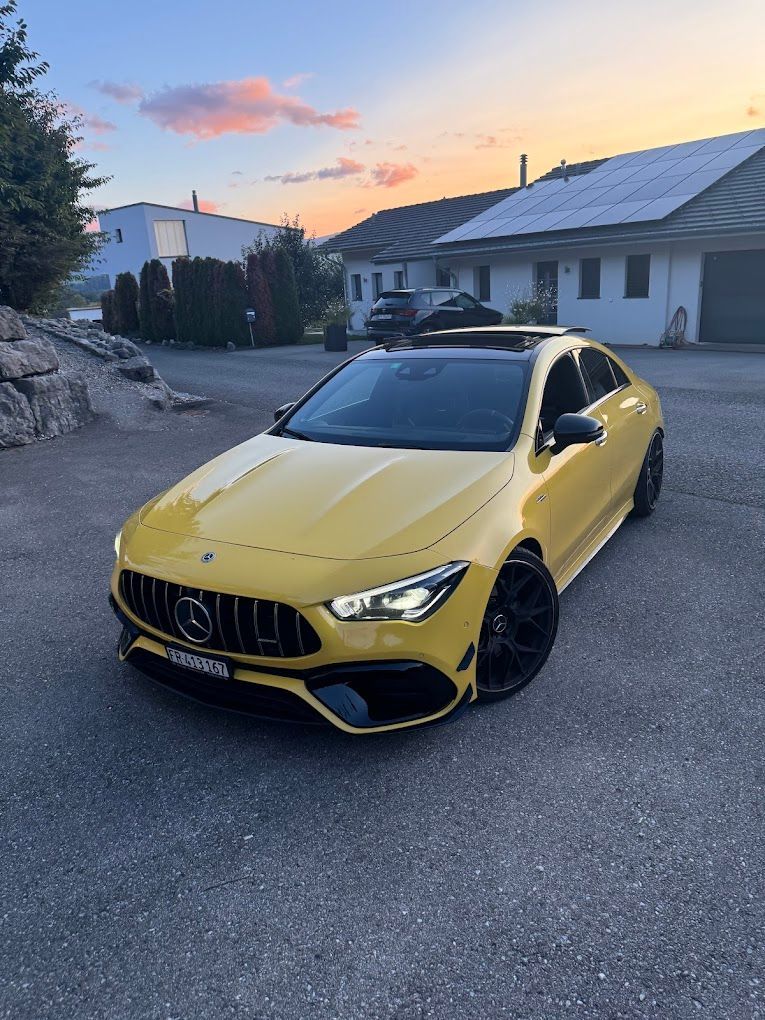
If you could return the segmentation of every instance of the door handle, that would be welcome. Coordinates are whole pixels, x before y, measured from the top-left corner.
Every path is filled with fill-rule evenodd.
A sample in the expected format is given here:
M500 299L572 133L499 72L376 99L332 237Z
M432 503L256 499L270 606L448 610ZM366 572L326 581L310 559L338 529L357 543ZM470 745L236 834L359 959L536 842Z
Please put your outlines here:
M600 436L594 440L595 444L600 447L604 446L606 444L608 437L608 432L604 431L601 436Z
M635 408L636 412L641 415L646 413L648 409L647 404L643 402L639 402Z

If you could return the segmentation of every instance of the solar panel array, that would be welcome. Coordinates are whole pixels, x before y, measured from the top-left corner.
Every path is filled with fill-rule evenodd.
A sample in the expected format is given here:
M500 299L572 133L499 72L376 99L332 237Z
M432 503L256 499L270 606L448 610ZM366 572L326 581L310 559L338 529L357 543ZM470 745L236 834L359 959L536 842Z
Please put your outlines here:
M765 146L765 127L746 132L629 153L613 157L588 173L565 180L559 178L537 183L510 196L453 230L438 238L435 243L490 239L531 233L660 220L705 190L734 168Z

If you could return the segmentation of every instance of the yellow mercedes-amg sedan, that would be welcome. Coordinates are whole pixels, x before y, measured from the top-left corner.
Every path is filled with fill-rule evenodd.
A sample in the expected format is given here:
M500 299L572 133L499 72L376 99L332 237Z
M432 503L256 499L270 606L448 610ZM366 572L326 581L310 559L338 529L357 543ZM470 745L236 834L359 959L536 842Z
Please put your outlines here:
M664 427L658 395L610 350L564 327L490 327L395 340L346 361L295 403L278 409L275 426L213 460L149 502L128 520L117 537L110 600L123 627L118 656L157 682L203 702L263 716L330 723L350 733L368 733L453 720L476 698L494 699L516 693L541 670L555 641L561 592L630 514L649 515L656 506L662 484Z

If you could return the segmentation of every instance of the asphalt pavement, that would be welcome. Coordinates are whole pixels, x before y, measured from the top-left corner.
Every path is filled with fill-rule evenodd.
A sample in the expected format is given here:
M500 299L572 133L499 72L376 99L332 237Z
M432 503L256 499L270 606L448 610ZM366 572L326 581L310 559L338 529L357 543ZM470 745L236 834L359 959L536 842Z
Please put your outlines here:
M0 454L0 747L0 1016L17 1020L224 1020L423 1020L546 1020L559 1017L752 1019L764 1016L763 807L763 539L765 535L765 355L635 351L624 356L661 391L668 427L665 486L658 511L647 521L628 521L562 597L559 636L547 667L523 693L509 701L472 709L453 726L367 738L216 713L156 689L115 662L118 628L106 603L114 534L129 512L198 464L270 423L273 408L301 393L343 356L298 348L226 354L156 350L149 354L170 385L217 398L207 410L160 415L151 429L119 427L107 418L61 439Z

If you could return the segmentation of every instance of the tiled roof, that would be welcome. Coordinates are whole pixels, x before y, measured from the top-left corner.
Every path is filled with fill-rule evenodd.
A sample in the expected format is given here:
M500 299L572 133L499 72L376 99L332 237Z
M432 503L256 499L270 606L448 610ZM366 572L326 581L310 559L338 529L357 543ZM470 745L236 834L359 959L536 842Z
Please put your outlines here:
M348 252L373 249L376 255L390 248L400 252L415 251L419 252L431 241L514 193L518 188L509 188L479 194L447 198L418 204L379 211L355 226L333 236L324 246L329 250ZM403 254L397 257L407 257Z
M608 157L566 165L566 176L573 177L588 173L606 162ZM562 166L556 166L545 174L538 178L536 183L557 179L563 177Z

